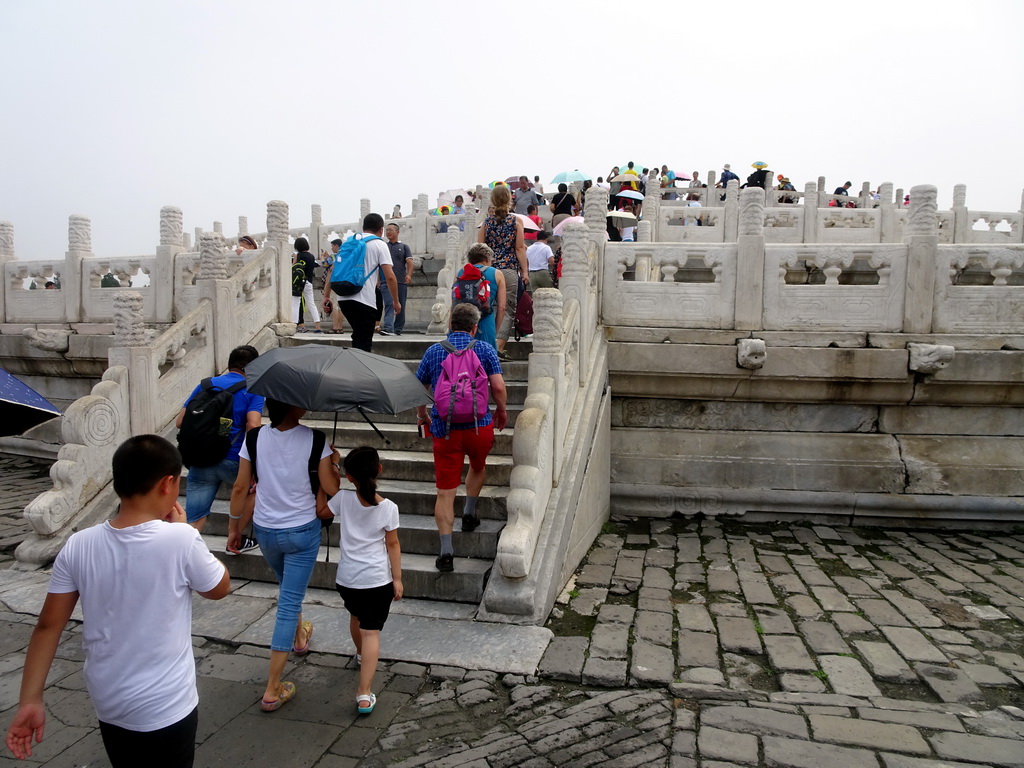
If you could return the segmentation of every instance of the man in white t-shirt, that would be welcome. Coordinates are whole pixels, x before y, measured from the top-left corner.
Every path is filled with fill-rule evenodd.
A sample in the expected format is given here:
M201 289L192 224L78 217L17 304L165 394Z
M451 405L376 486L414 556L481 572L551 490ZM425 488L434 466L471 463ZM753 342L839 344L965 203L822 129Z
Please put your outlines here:
M545 231L539 231L536 237L536 242L527 248L527 257L530 279L527 289L532 292L535 288L554 287L552 276L552 272L555 262L553 251L548 244L549 232Z
M103 742L112 766L192 766L198 717L198 696L191 636L192 590L211 600L227 595L231 583L226 569L209 551L197 531L189 525L178 499L182 463L174 445L155 435L139 435L126 440L113 455L113 485L121 504L117 515L109 521L72 535L54 562L49 589L26 655L19 708L7 734L6 744L19 760L31 755L33 738L41 742L45 720L43 690L62 632L81 598L84 620L82 630L86 685L98 717Z
M380 275L382 272L390 293L395 314L401 313L402 307L399 297L396 277L392 267L392 261L389 249L381 238L384 228L384 220L379 214L370 213L363 220L363 235L352 235L355 237L376 236L366 243L364 266L367 277L360 291L338 302L339 309L352 327L352 346L367 352L371 351L375 325L382 315L377 306L376 293Z

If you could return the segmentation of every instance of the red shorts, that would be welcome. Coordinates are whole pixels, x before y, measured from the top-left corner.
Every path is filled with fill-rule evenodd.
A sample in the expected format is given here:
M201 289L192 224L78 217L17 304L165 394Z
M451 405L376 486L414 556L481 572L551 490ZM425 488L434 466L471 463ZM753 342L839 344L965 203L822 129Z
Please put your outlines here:
M458 488L462 480L462 472L465 457L468 456L471 468L479 472L484 469L487 457L494 444L493 424L475 429L451 430L448 439L433 437L433 451L437 488L443 490Z

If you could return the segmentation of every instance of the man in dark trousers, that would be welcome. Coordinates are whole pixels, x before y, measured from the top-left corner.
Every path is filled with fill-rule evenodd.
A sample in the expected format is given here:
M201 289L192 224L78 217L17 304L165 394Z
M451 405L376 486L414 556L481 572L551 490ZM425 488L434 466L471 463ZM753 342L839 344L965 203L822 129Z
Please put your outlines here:
M381 324L381 335L402 335L404 329L406 313L405 307L406 303L408 286L411 282L413 269L413 259L409 247L398 240L400 231L399 225L395 223L389 223L385 229L385 233L392 262L392 268L395 274L401 311L396 313L392 301L390 292L382 292L382 296L384 309Z
M339 308L352 328L352 346L371 353L375 325L378 318L376 291L381 273L385 279L396 315L402 312L403 308L398 292L398 287L389 249L381 238L384 228L384 222L381 215L371 212L363 219L363 233L352 237L362 238L376 236L366 243L364 262L366 279L359 291L339 302Z

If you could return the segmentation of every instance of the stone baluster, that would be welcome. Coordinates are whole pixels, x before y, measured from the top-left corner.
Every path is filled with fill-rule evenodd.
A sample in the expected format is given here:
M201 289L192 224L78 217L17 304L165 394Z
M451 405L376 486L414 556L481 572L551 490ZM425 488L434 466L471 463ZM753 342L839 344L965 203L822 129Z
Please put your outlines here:
M66 322L74 323L83 321L82 297L84 262L87 257L92 256L91 231L91 222L89 218L81 215L69 215L68 245L61 277L61 290L64 300Z
M937 187L930 185L919 185L912 188L910 194L911 203L904 231L904 239L908 246L908 256L903 328L904 333L931 333L935 288L938 264L938 238Z
M653 227L651 221L647 219L642 219L637 226L637 242L652 242L653 238Z
M248 223L247 216L238 216L238 233L239 237L249 234L248 229Z
M728 182L725 192L726 198L724 204L724 242L728 243L735 242L738 235L738 217L740 188L738 180L733 179Z
M529 358L529 381L536 381L543 377L550 377L553 381L548 417L552 421L554 436L552 447L552 478L560 476L564 453L565 436L572 403L559 396L565 392L566 360L566 351L563 347L564 325L564 303L566 299L561 290L550 288L540 288L533 291L534 309L534 330L532 352Z
M893 186L892 182L883 182L879 188L879 192L880 198L879 203L880 231L881 242L886 243L890 243L897 242L894 207L892 202Z
M273 200L267 203L267 240L263 247L273 247L277 249L277 272L276 279L277 285L278 323L292 323L292 305L290 273L291 265L291 251L288 239L289 219L289 206L285 201Z
M954 186L952 211L954 216L953 243L964 243L969 242L970 236L969 234L970 228L966 198L967 188L965 184L958 184Z
M180 208L173 206L165 206L160 209L159 227L160 231L160 242L156 249L156 258L150 277L154 300L153 317L156 322L174 322L175 256L184 251L183 213Z
M190 233L183 232L182 237L182 246L184 251L188 252L191 248L192 242Z
M804 206L803 236L803 242L808 243L816 242L819 223L818 204L818 190L815 182L806 182L804 187L803 208Z
M411 215L414 217L424 215L427 209L426 208L419 197L412 199L411 206Z
M223 226L222 222L218 221L214 221L212 228L214 233L223 235Z
M180 208L172 206L165 206L160 209L160 245L169 246L180 246L183 232L183 214Z
M658 221L661 195L660 184L657 178L653 175L648 177L645 196L642 202L642 215L644 219L655 225Z
M210 299L213 309L212 333L217 370L223 370L227 365L229 353L241 342L238 335L236 292L233 282L229 279L228 258L222 233L204 233L200 245L200 270L196 283L201 299Z
M585 204L584 213L585 222L591 234L591 238L599 237L603 240L604 234L607 230L607 219L609 196L609 190L601 187L592 187L588 192ZM644 215L646 218L647 214L645 207Z
M595 269L590 253L590 231L586 224L573 222L564 228L562 236L562 277L560 281L560 289L566 302L575 299L579 302L580 316L579 346L581 357L585 358L589 354L591 341L596 331L597 315L595 309L596 300ZM580 379L577 383L582 385L586 366L580 365L578 371Z
M142 295L135 291L119 291L114 294L113 301L114 336L114 347L135 347L144 346L147 342L147 336L144 321L144 301Z
M760 330L763 326L765 253L764 219L765 203L765 190L757 187L750 187L740 191L739 200L739 217L737 243L735 321L735 330Z
M429 196L425 193L421 193L417 195L417 200L422 212L425 214L429 211L430 207L430 201Z
M366 198L360 198L360 213L359 217L361 222L371 211L371 201Z
M449 325L452 298L451 289L462 260L463 250L462 246L463 232L457 227L449 227L446 239L445 262L437 277L437 289L431 313L431 320L428 326L428 333L446 333ZM467 242L472 237L472 233L466 233Z
M826 192L826 177L820 175L817 179L817 190L820 192Z
M862 183L861 190L858 197L858 207L862 209L873 208L873 199L871 195L870 183L866 181Z
M895 200L894 204L896 208L904 208L904 190L901 188L897 188L895 192L894 199Z
M714 203L717 207L718 201L715 189L717 181L717 175L715 170L708 170L706 177L707 189L703 191L707 194L704 195L703 206L710 207Z
M0 221L0 279L4 280L0 288L0 322L7 322L6 311L6 292L5 288L7 281L5 264L15 258L14 237L14 228L13 223L6 221Z
M204 231L201 227L194 227L194 236L193 241L198 252L200 241L201 243L201 238Z
M309 232L309 239L315 258L319 258L320 252L327 249L326 232L321 231L323 222L322 213L322 206L318 204L311 204L311 222Z

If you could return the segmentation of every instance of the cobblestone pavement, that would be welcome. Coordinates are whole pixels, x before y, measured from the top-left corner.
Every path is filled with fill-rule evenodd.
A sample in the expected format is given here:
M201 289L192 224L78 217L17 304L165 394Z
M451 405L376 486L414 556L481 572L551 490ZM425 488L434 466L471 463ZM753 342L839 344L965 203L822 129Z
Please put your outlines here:
M928 533L728 522L632 521L609 524L564 594L548 625L556 633L536 676L500 675L489 671L394 662L379 667L377 710L359 718L352 700L356 674L349 656L317 652L291 666L285 676L299 684L296 700L270 716L257 712L267 649L212 641L201 632L218 609L235 618L263 616L256 585L244 585L194 622L202 704L196 766L469 766L662 766L678 768L753 766L912 768L1024 765L1024 534ZM83 684L76 626L63 642L47 696L52 719L36 765L99 766L106 764ZM9 722L32 617L27 596L45 585L45 575L0 573L0 674L0 722ZM329 602L327 593L312 592L310 602ZM320 624L318 634L342 630Z
M48 473L52 462L48 461L4 455L0 455L0 562L9 561L13 556L13 551L29 533L29 525L22 515L25 506L40 493L53 487Z

